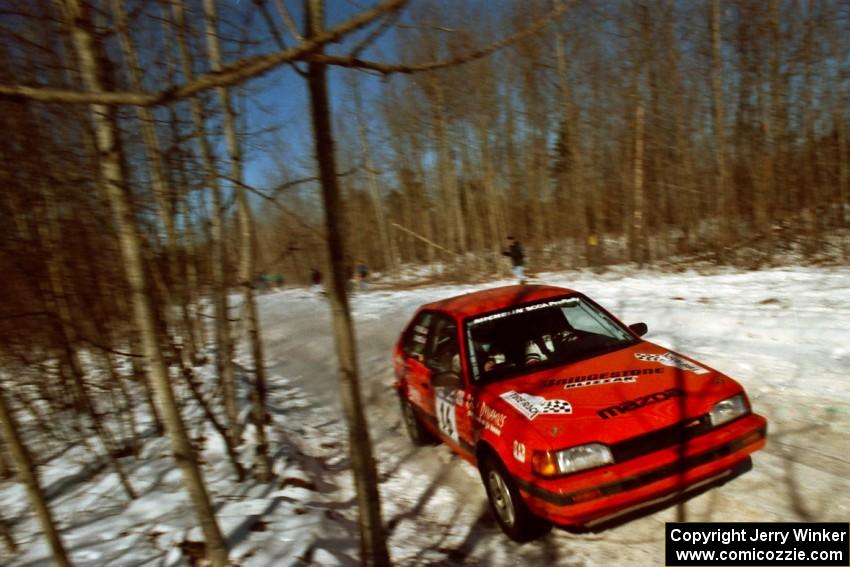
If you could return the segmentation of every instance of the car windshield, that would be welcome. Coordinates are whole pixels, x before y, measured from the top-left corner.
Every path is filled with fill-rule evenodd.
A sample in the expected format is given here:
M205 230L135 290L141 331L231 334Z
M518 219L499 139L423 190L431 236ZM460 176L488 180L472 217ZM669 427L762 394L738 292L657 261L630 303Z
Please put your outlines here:
M636 339L619 324L586 298L575 295L510 307L504 310L475 317L465 322L471 375L477 383L488 382L582 359L618 349L634 343Z

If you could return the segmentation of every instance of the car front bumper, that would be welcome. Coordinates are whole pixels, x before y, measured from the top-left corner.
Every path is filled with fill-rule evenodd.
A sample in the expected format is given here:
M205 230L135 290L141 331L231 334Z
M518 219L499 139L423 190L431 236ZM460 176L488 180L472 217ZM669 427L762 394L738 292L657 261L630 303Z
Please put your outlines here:
M683 493L717 479L749 459L749 455L765 446L767 422L762 416L751 414L676 446L669 447L623 462L558 479L516 479L526 503L534 513L558 525L573 527L585 527L638 508L656 503L661 499Z

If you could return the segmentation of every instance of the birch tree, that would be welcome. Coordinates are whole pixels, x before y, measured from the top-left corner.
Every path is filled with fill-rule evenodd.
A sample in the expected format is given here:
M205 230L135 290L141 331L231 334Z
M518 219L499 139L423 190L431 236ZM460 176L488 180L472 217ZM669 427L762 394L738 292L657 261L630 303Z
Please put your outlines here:
M241 425L239 417L234 367L232 357L233 348L225 276L225 210L215 156L207 133L204 108L200 99L193 95L189 100L192 119L195 129L195 139L199 149L204 169L206 183L211 191L213 212L210 218L210 235L212 286L215 321L216 353L216 370L220 382L231 442L237 446L241 443ZM187 26L182 2L176 1L171 3L172 13L184 80L190 82L194 80L193 62L187 38Z
M158 340L154 311L150 299L149 285L143 263L143 253L128 196L128 189L113 109L93 103L90 108L99 157L100 179L110 204L119 239L122 258L131 292L135 323L141 333L148 370L156 387L156 393L176 462L180 468L195 511L196 517L205 537L207 556L214 565L224 567L228 562L227 546L218 525L194 451L185 429ZM102 92L102 54L98 54L98 47L88 9L77 0L65 0L65 18L80 68L80 75L87 90L94 93Z
M355 338L346 292L345 253L340 234L340 194L337 175L327 81L327 65L312 61L308 66L307 79L309 89L315 153L321 183L324 206L328 256L330 260L327 289L331 308L335 341L339 366L340 394L348 428L349 448L359 512L361 564L380 567L391 565L383 528L377 473L367 421L361 397ZM320 36L324 28L325 13L323 0L304 0L304 10L306 15L305 38Z
M59 567L68 567L72 565L69 559L51 510L48 505L39 481L37 471L28 447L23 443L18 425L12 410L8 403L2 383L0 383L0 431L5 445L8 449L14 462L19 481L25 486L36 515L47 539L53 554L53 559Z
M217 87L217 92L224 115L224 127L231 168L231 180L235 186L240 236L240 264L239 273L243 296L243 310L247 319L248 332L254 366L254 386L252 390L252 418L256 437L255 472L258 479L264 482L270 480L272 473L272 466L268 451L266 423L269 419L266 407L266 376L263 353L262 336L253 287L255 252L254 246L255 240L253 215L249 206L243 181L242 164L242 154L236 131L236 118L232 107L230 93L226 87ZM211 67L214 72L221 70L222 64L217 27L215 0L204 0L207 46Z

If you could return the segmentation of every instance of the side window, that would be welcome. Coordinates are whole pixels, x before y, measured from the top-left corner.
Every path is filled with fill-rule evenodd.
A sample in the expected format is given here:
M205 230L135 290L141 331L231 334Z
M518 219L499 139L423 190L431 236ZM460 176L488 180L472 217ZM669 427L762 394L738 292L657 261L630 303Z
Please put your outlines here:
M432 313L422 313L409 330L403 346L403 350L406 355L423 361L428 341L429 331L433 317Z
M459 345L457 335L457 325L452 319L442 316L436 316L432 327L432 331L425 358L425 362L436 369L446 371L459 372L460 368Z
M566 316L572 327L578 330L601 335L623 339L630 338L625 333L606 317L602 314L598 312L590 305L583 301L574 306L562 308L564 315Z

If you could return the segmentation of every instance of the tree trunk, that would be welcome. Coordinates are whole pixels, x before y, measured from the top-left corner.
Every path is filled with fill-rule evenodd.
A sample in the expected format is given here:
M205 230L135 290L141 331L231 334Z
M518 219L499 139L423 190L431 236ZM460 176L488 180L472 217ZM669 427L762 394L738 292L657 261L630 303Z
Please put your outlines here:
M272 464L269 457L266 427L269 418L266 408L267 391L261 328L253 289L254 269L254 222L242 181L242 157L236 130L236 119L232 106L228 88L216 88L224 113L224 126L231 167L231 177L235 185L240 233L240 282L243 292L243 301L254 365L254 387L252 391L252 420L256 430L255 471L258 480L265 483L272 478ZM217 20L214 0L204 0L207 44L212 69L215 73L220 70L222 65L217 32Z
M461 254L465 252L467 247L466 232L463 219L462 208L456 177L454 161L450 145L448 121L446 116L445 95L444 88L439 79L434 73L429 73L426 79L433 107L434 133L438 157L437 164L440 188L444 199L443 210L448 212L443 216L445 221L447 241L447 248Z
M114 110L100 105L91 105L99 159L100 177L110 204L117 229L123 263L130 286L135 322L141 333L147 366L153 380L176 461L180 468L193 503L197 519L206 539L207 556L214 565L224 567L228 562L227 547L216 520L201 472L185 428L169 378L167 369L158 341L154 311L150 300L140 240L131 208L126 179L120 153ZM89 92L103 92L101 73L102 67L88 11L76 0L65 0L67 22L80 66L83 83Z
M361 537L361 563L368 566L381 567L390 565L382 521L378 481L366 416L363 410L358 373L355 337L345 289L346 279L343 242L340 236L340 196L337 180L333 137L328 96L326 65L312 61L308 66L308 82L311 105L311 115L315 141L315 149L322 189L330 270L327 290L332 312L335 341L339 363L341 398L349 433L349 449L357 496ZM307 36L311 37L321 33L324 23L324 8L322 0L304 0L307 17Z
M70 371L77 398L91 421L92 427L103 443L107 458L117 475L129 499L135 499L137 495L116 454L117 446L109 429L102 423L100 415L85 383L85 375L77 351L77 332L68 302L61 259L57 255L62 237L59 233L59 223L56 202L51 182L42 182L42 194L46 208L45 217L39 225L47 266L49 291L45 295L45 302L49 310L56 315L53 326L64 359Z
M822 229L822 215L818 209L821 203L821 187L816 175L820 165L821 149L816 147L814 125L815 117L813 85L813 34L814 18L812 14L813 2L807 2L804 24L805 28L803 42L803 69L802 92L800 98L801 107L800 112L802 122L801 127L806 150L801 157L804 161L801 165L803 173L804 184L801 199L803 217L806 234L804 249L807 254L815 253L820 244Z
M569 168L560 176L561 186L556 191L564 191L569 190L570 200L569 210L574 211L570 218L574 224L574 233L578 241L584 244L586 260L589 264L594 253L593 249L594 245L589 239L587 217L587 202L583 163L584 159L578 142L580 129L578 123L578 117L573 105L568 76L568 72L564 45L565 39L559 28L555 36L557 68L560 90L561 120L563 124L568 125L569 135L566 140L569 159Z
M721 6L721 0L712 0L710 7L710 21L712 64L711 74L715 163L716 167L715 178L716 204L716 234L715 243L718 259L723 260L725 254L724 249L730 241L733 224L730 216L729 187L726 168L726 156L724 102L722 86Z
M135 106L142 133L142 138L149 167L153 191L161 223L165 227L168 268L168 283L174 290L170 295L184 300L181 311L182 317L182 334L188 347L184 350L189 360L194 361L196 357L196 348L193 331L193 324L189 317L189 311L185 301L187 297L180 272L177 251L177 232L175 224L175 213L173 205L173 191L166 179L160 147L151 110L143 106ZM142 91L142 72L128 28L129 24L123 6L123 0L111 0L116 25L121 46L128 67L130 87L136 91ZM175 292L179 288L182 292Z
M206 180L212 190L213 212L210 218L211 233L210 237L211 265L216 332L216 369L222 388L222 394L231 437L237 446L241 443L241 424L239 420L237 395L232 354L233 349L230 325L225 273L224 208L214 154L206 133L204 113L201 101L198 97L192 97L190 101L191 111L204 168ZM171 7L176 28L184 81L193 80L192 59L188 44L186 26L182 2L174 2Z
M785 186L785 171L782 165L786 139L787 125L783 109L785 93L781 65L781 58L782 42L780 32L780 12L778 0L769 0L770 44L770 82L771 102L769 128L771 133L769 139L770 146L768 150L771 157L771 183L768 198L773 204L771 216L774 220L789 209L789 196Z
M26 488L37 517L52 549L54 561L61 567L70 567L71 563L64 547L58 530L38 479L37 472L31 454L21 438L17 423L12 412L12 408L8 405L2 385L0 385L0 429L5 444L8 448L16 467L19 480Z
M838 205L832 218L835 227L844 227L847 223L845 210L850 204L850 155L848 155L848 139L847 126L844 111L846 107L847 97L846 89L842 87L846 80L846 66L836 64L833 97L832 112L834 125L836 129L836 140L835 157L838 179L838 185L834 198ZM846 51L842 52L840 48L841 20L838 13L838 8L836 8L832 18L832 28L830 32L830 49L833 60L838 61L846 58ZM850 239L845 239L844 250L845 255L850 249Z
M379 184L372 157L367 128L364 120L361 96L358 85L352 80L351 87L354 96L356 117L358 125L359 137L364 159L368 186L378 230L379 241L384 263L384 270L390 272L396 270L397 262L387 224L387 217L379 193Z
M645 209L644 182L644 109L642 103L638 103L635 113L634 140L633 180L634 202L632 212L631 235L632 260L636 261L641 265L645 262L646 258Z

